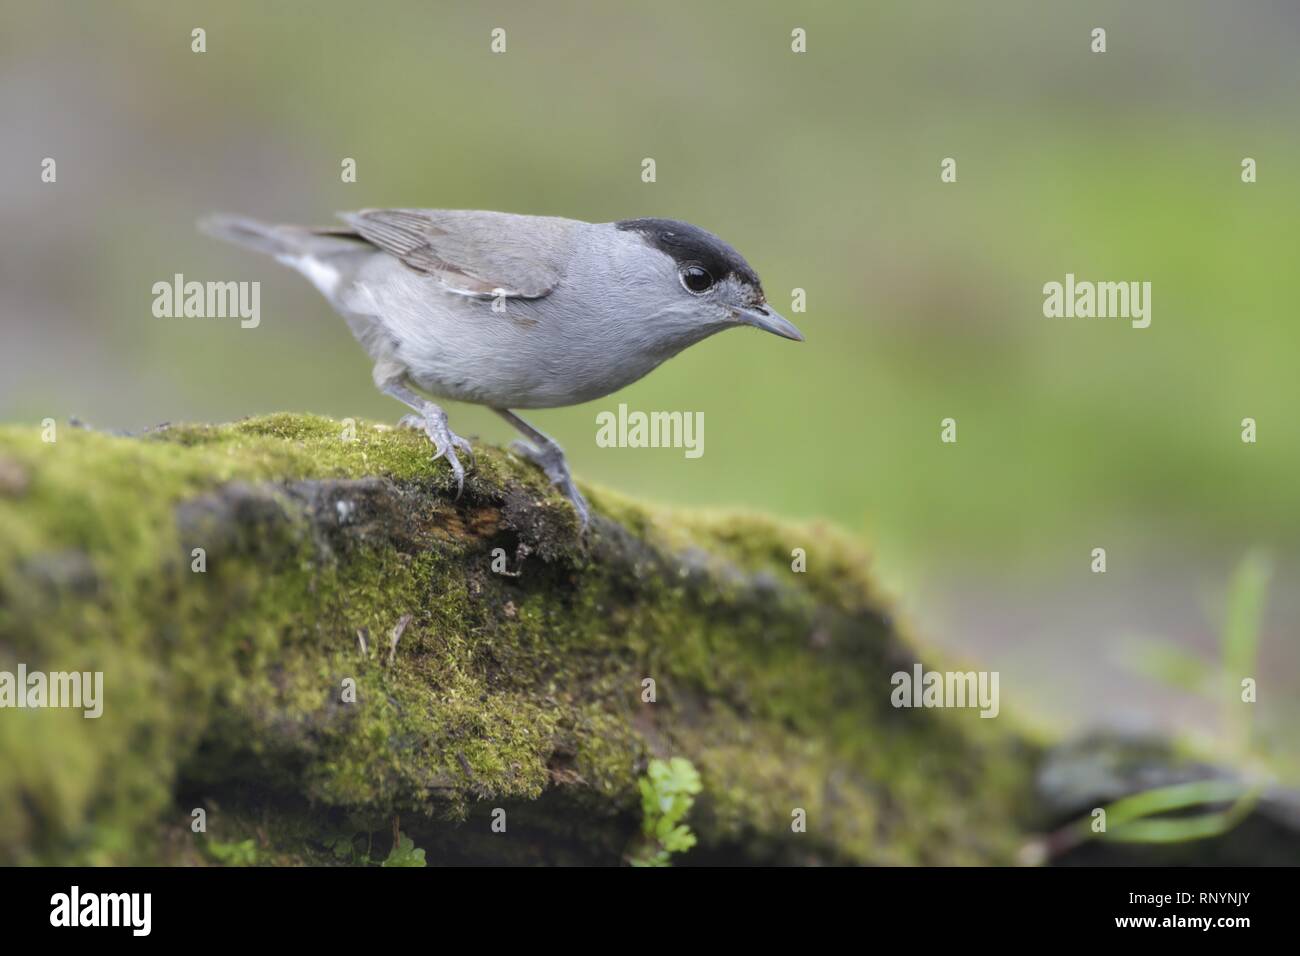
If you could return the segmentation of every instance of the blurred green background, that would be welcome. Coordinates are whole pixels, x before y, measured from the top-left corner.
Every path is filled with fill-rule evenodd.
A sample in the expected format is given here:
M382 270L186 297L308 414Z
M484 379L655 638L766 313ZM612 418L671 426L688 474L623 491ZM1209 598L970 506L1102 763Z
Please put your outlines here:
M824 518L863 536L880 575L924 637L1001 672L1005 703L1051 722L1215 731L1212 710L1125 665L1138 640L1157 636L1212 653L1233 568L1253 548L1273 557L1273 581L1264 618L1261 708L1274 727L1296 726L1300 685L1300 536L1296 276L1300 203L1300 6L1285 2L1001 3L557 2L4 2L0 41L0 420L80 417L100 427L133 428L168 420L223 420L281 408L394 421L404 409L374 391L365 354L309 284L271 261L199 236L193 221L216 209L299 223L328 223L335 210L391 205L497 209L605 221L644 215L687 218L734 242L762 275L771 299L806 332L802 346L746 331L716 336L607 400L529 416L564 445L579 477L672 505L745 507L797 518ZM153 318L151 285L179 271L188 279L261 280L262 324ZM678 449L598 449L594 415L621 402L638 409L705 411L705 456L688 461ZM1041 286L1065 276L1152 282L1153 324L1043 318ZM455 430L498 443L513 436L489 411L450 405ZM1108 548L1108 573L1089 573L1091 548ZM957 419L959 443L939 443L940 419ZM1108 53L1089 52L1092 27L1108 29ZM957 159L958 183L940 183L941 158ZM58 184L39 182L43 157L57 159ZM1258 420L1259 443L1241 443L1240 420ZM1258 183L1240 182L1244 156L1258 160ZM492 28L507 30L507 53L488 51ZM807 313L789 313L793 288L807 289ZM191 28L207 30L207 53L190 52ZM340 182L342 158L357 159L358 182ZM807 30L807 54L790 52L793 28ZM658 182L641 182L642 158L656 159Z

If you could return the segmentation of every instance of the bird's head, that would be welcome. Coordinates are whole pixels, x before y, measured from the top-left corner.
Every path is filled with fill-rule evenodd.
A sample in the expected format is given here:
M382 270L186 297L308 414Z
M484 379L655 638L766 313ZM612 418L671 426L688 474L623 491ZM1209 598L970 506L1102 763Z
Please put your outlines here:
M702 336L736 325L747 325L796 341L804 338L797 328L768 305L758 276L742 256L731 246L713 234L689 223L668 219L642 218L615 222L617 229L634 233L655 256L653 294L660 302L659 312L674 316L677 322L695 323Z

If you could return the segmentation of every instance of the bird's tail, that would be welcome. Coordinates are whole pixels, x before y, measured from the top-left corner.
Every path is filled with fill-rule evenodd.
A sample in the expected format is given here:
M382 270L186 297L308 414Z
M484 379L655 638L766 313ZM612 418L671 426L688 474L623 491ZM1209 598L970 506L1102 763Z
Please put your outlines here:
M198 221L199 230L209 235L274 257L281 263L302 273L328 298L334 294L340 279L340 270L352 253L365 250L366 244L357 234L344 227L316 229L297 226L265 223L248 217L225 214L213 214Z
M249 217L218 213L204 217L198 221L198 228L205 234L276 257L326 254L354 249L362 241L356 233L346 227L318 228L266 223Z
M241 216L225 214L213 214L199 220L198 227L205 234L273 256L301 253L305 231L297 227L276 225Z

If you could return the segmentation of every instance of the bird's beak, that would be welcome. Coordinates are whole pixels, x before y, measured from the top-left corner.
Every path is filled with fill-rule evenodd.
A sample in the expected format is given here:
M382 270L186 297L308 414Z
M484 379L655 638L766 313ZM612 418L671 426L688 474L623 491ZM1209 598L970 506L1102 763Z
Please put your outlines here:
M804 335L791 323L765 304L737 309L734 314L740 322L794 341L804 341Z

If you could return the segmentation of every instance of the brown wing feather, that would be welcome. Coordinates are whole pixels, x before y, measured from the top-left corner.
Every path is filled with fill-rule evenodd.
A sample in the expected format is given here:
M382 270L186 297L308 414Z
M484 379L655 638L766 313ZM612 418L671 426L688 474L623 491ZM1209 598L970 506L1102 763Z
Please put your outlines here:
M582 223L559 218L522 216L492 212L447 210L382 209L340 215L363 239L391 254L411 268L435 277L451 290L472 295L504 295L520 298L540 298L551 292L562 277L572 247L574 232Z

